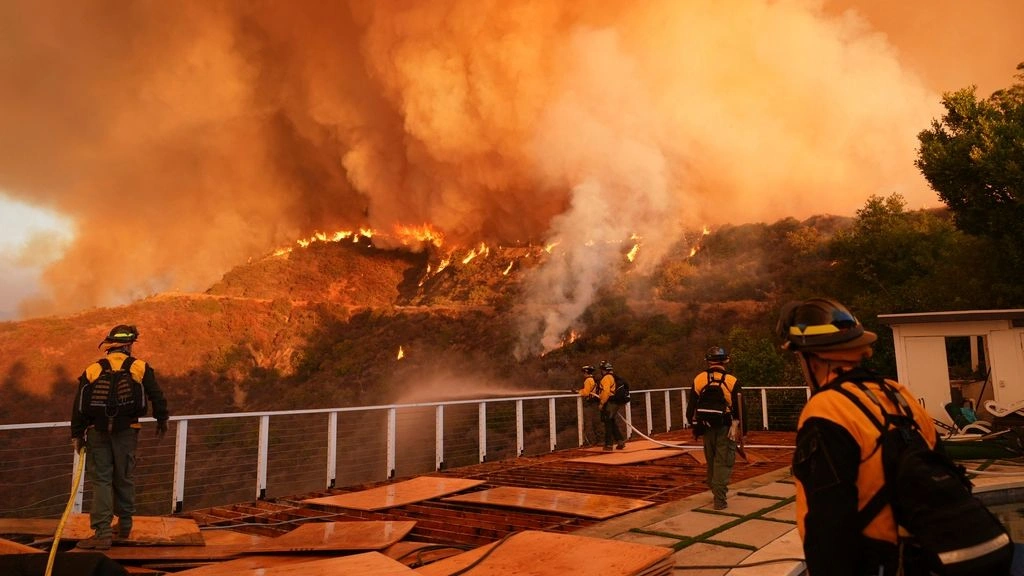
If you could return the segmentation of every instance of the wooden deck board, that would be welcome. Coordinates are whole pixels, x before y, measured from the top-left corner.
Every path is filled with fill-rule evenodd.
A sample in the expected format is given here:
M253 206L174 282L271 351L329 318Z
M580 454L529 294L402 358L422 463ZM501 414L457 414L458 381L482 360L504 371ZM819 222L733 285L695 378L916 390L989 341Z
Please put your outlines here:
M244 558L175 573L184 576L332 576L338 574L357 574L361 576L389 576L416 575L414 570L378 552L365 552L353 555L311 560L292 557L285 560L268 562L272 558ZM253 562L260 559L261 563Z
M444 498L442 501L511 507L567 514L601 520L650 506L655 503L650 501L619 497L548 489L502 486L486 490Z
M303 504L314 504L369 511L391 508L459 492L482 484L484 480L472 480L459 478L424 476L371 489L332 496L303 500Z
M600 455L583 457L570 459L571 462L583 462L610 465L624 465L633 464L681 455L686 451L671 449L645 449L647 450L606 452Z
M673 550L669 548L564 534L535 531L514 533L506 539L418 568L417 573L423 576L447 576L467 567L474 562L481 561L470 571L475 576L549 576L587 573L586 566L599 566L601 576L626 576L671 574L671 557Z

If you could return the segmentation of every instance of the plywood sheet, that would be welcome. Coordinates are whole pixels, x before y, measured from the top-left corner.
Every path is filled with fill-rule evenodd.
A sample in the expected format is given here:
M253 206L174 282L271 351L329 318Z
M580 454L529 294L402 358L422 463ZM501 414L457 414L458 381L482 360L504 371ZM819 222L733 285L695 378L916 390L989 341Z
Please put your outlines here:
M133 529L129 539L115 542L129 542L135 544L184 546L195 545L202 546L204 542L200 529L194 520L185 518L142 516L135 516L133 520ZM81 513L70 515L61 536L62 540L80 540L88 538L93 534L90 523L88 514Z
M263 536L248 534L228 529L206 529L201 532L204 541L206 545L225 546L235 545L236 546L258 546L266 543L273 538Z
M110 549L102 552L113 560L138 561L200 561L223 560L236 557L249 550L250 547L242 545L231 545L171 546L143 546L137 545L125 546L115 545Z
M11 554L32 553L43 552L39 549L6 539L0 537L0 554Z
M176 573L180 575L197 576L332 576L340 574L357 574L361 576L403 576L416 575L415 571L400 563L377 552L366 552L360 554L276 565L268 567L244 567L236 560L217 565L213 565Z
M630 498L546 489L504 486L481 491L444 498L445 502L456 502L520 508L561 513L601 520L650 506L655 502Z
M472 576L559 576L588 573L587 567L600 566L599 572L602 576L651 575L671 574L671 548L564 534L533 531L516 533L505 539L417 569L418 574L428 576L447 576L480 561L471 571Z
M654 441L648 440L636 440L627 442L625 448L617 451L633 451L653 449L664 448L665 446ZM605 452L604 447L599 445L597 446L590 447L583 449L588 452Z
M303 500L304 503L370 511L391 508L459 492L482 484L484 480L473 480L456 478L423 476L371 489L332 496Z
M434 543L403 540L394 544L380 552L391 558L410 566L416 566L429 563L465 552L466 547L458 545L443 545Z
M247 575L258 569L267 570L273 568L294 564L310 562L314 559L307 555L255 555L253 556L246 556L180 571L175 571L175 575L202 576L241 575Z
M607 452L600 455L577 458L569 460L575 462L584 462L611 465L624 465L660 459L679 455L684 453L684 450L666 449L658 449L656 450L640 450L632 452L624 451Z
M347 522L314 522L304 524L284 535L271 539L264 545L251 548L250 552L265 553L311 551L347 551L380 550L384 549L405 537L415 525L416 521L351 521Z

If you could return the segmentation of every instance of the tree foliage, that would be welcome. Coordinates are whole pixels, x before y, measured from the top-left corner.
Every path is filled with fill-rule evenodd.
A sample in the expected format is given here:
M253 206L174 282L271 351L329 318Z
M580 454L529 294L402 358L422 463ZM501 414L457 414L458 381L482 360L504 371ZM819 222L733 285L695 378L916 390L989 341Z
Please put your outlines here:
M973 87L946 94L943 99L945 115L919 134L920 146L915 164L952 212L957 226L965 232L992 240L993 256L1002 262L1006 271L1012 273L1018 282L1022 277L1021 266L1010 267L1024 257L1024 62L1017 67L1016 83L983 99L977 98Z

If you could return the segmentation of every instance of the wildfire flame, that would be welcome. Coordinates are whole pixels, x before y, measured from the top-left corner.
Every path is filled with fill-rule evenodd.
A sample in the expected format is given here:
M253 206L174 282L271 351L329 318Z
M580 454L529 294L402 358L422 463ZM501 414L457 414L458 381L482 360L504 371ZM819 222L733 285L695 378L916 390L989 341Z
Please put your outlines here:
M696 244L691 249L689 255L691 258L696 255L699 250L701 246L701 242L702 238L710 234L710 229L708 225L703 225L702 230L701 236L698 240Z
M503 275L508 275L514 264L514 261L510 261L508 265L503 272Z
M400 346L397 353L397 360L400 360L404 358L405 354L402 346Z
M640 246L640 236L634 233L631 238L635 243L628 253L627 253L626 257L629 262L633 262L639 250Z
M435 230L428 224L424 224L420 226L396 226L395 231L402 244L407 245L414 243L429 243L439 248L443 243L443 234Z

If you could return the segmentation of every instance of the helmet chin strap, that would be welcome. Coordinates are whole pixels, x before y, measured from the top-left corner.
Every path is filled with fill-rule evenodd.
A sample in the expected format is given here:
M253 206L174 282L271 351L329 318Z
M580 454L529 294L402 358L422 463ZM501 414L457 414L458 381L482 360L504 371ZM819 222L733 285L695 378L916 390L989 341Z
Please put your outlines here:
M796 352L796 355L805 379L811 387L813 393L818 392L824 383L819 382L816 372L811 365L811 362L807 354L803 352Z

